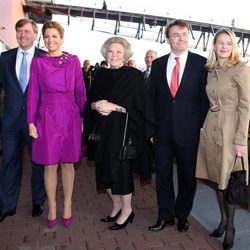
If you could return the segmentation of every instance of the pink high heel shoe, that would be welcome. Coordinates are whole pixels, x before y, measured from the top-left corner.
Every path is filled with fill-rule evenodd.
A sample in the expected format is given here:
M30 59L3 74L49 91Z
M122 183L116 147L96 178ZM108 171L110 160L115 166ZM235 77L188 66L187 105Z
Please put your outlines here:
M48 218L47 222L47 226L50 230L51 229L55 226L57 222L56 219L52 220L49 220Z
M66 219L67 218L62 217L62 224L65 225L63 226L67 228L68 227L72 224L72 219L73 221L72 217L71 215L71 217Z

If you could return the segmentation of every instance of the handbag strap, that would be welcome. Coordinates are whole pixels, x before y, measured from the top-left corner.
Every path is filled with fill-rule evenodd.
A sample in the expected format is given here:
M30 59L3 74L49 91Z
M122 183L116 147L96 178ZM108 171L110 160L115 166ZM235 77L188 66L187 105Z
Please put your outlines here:
M244 166L244 162L243 157L239 157L241 160L242 165L242 169L245 170ZM233 169L235 167L236 161L238 157L237 156L236 154L234 162L234 166Z
M124 128L123 141L122 145L124 146L125 144L127 130L128 116L128 111L126 114L125 127Z

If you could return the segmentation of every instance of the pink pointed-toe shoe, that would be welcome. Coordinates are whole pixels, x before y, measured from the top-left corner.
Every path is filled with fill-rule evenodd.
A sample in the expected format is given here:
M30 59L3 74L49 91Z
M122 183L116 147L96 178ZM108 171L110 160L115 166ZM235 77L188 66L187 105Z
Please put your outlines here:
M69 227L72 223L72 219L73 221L72 215L71 217L66 219L67 218L62 217L62 223L64 226L65 227Z
M47 222L47 226L50 230L51 229L55 226L57 222L56 219L52 220L49 220L48 218Z

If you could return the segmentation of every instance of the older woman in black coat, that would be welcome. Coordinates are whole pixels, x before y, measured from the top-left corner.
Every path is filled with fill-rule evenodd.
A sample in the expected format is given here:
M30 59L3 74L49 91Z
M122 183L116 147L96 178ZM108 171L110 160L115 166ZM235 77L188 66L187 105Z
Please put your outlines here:
M155 126L154 117L141 71L124 65L132 55L131 46L125 38L117 37L110 37L103 45L101 49L102 54L109 64L111 68L101 68L97 73L93 85L90 102L94 120L93 126L96 134L100 135L100 140L97 144L95 153L97 190L106 189L113 203L112 213L101 221L105 222L115 222L114 225L109 227L110 230L117 230L126 227L129 222L133 223L134 214L131 203L134 188L133 181L133 173L139 174L141 178L145 179L150 177L150 164L145 162L145 157L142 161L143 154L147 140L153 136ZM129 115L126 139L130 138L136 149L136 159L121 160L119 156L122 144L127 112Z

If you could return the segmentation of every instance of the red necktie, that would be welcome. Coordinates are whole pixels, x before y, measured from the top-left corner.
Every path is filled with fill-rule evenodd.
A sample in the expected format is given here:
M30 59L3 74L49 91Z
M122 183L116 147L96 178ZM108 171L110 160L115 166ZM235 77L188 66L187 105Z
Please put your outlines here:
M172 72L170 87L170 91L171 91L173 97L175 97L176 93L178 89L179 83L180 66L179 58L180 59L179 57L175 57L176 63L176 64Z

